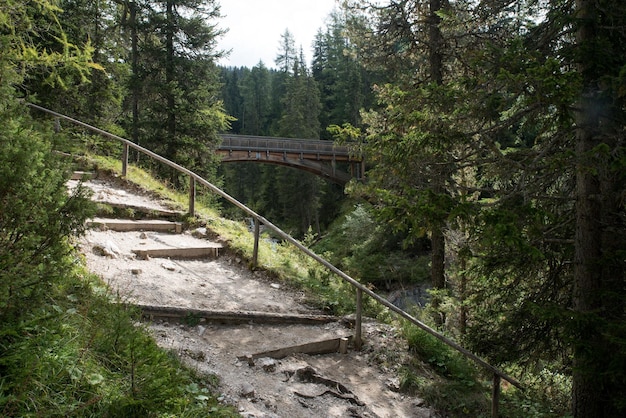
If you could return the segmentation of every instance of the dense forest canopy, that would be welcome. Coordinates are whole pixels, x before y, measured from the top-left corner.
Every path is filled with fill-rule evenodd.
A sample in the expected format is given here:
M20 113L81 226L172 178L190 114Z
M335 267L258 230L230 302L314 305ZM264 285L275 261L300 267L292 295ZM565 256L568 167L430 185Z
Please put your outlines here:
M51 172L56 163L44 158L53 146L70 149L71 145L40 133L22 105L25 99L123 135L223 185L233 195L299 237L322 236L341 213L342 249L328 245L325 247L335 263L377 283L400 271L398 281L425 275L424 271L402 267L401 256L411 264L415 255L430 251L431 304L435 324L494 363L521 368L529 373L558 372L573 382L570 408L575 417L618 417L626 412L626 6L621 0L550 0L551 1L347 0L315 37L310 64L296 48L288 29L277 43L275 70L261 63L252 68L219 68L221 29L219 3L213 0L40 0L28 3L6 0L0 3L0 109L2 114L0 314L5 318L19 313L19 307L40 296L64 267L43 262L50 257L62 257L64 249L53 245L78 228L85 209L58 196L49 201L40 196L62 189L62 177L37 180L36 172ZM220 132L349 141L368 163L365 182L352 182L344 189L309 174L257 164L221 165L212 152ZM34 199L48 202L41 211L17 211L10 198L17 176L30 181ZM29 269L22 261L30 259L43 269L37 279L6 285ZM41 225L30 222L47 214L75 210L80 214L73 220L62 216ZM187 187L168 170L158 173L175 187ZM37 147L27 140L31 135L45 135ZM96 143L99 152L118 152Z

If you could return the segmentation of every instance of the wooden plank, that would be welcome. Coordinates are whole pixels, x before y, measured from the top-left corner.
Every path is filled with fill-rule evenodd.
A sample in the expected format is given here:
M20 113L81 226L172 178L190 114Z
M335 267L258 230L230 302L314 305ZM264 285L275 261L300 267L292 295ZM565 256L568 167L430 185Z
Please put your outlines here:
M101 204L110 206L114 208L125 209L140 213L146 214L152 217L167 218L177 218L183 215L183 212L171 210L154 208L139 206L131 205L123 203L112 202L104 201L95 201Z
M204 319L208 321L235 323L250 322L261 323L284 324L304 324L319 325L339 321L338 317L314 314L290 314L248 311L225 311L207 310L166 306L159 306L135 304L142 312L145 317L156 318L169 318L173 319L190 318Z
M499 374L494 373L493 379L492 396L492 418L499 418L499 408L500 388L501 378Z
M253 258L253 267L256 268L258 267L258 253L259 249L260 229L260 222L259 220L255 218L254 221L254 237Z
M84 180L82 181L90 180L94 178L95 178L95 174L93 172L75 171L74 171L71 176L70 180Z
M212 246L181 248L160 248L150 249L132 250L132 252L136 254L138 258L144 259L153 258L217 258L219 255L219 249L223 247L219 243Z
M195 215L195 210L196 188L196 182L194 177L190 176L189 182L189 210L188 212L189 216L194 217Z
M102 227L110 230L119 232L138 231L171 232L177 233L178 234L182 232L182 223L162 220L137 220L115 219L95 218L86 222L90 226Z
M305 354L314 355L334 353L339 351L341 345L341 341L347 337L340 337L338 338L324 340L281 348L273 350L240 356L237 358L240 360L246 360L267 357L277 359L281 359L294 354Z

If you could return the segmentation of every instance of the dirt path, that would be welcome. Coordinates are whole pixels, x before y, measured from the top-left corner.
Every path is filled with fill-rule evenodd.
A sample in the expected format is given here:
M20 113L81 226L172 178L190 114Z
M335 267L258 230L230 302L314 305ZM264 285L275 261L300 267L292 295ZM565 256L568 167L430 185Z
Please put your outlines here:
M202 320L189 324L158 320L146 323L159 345L176 352L189 364L201 371L217 375L221 379L220 400L237 406L243 417L435 417L435 413L418 398L405 396L397 392L398 384L395 372L406 352L404 343L389 326L372 322L365 323L363 332L365 347L359 352L349 349L345 355L340 353L317 355L295 354L279 359L267 358L245 359L247 355L324 340L351 336L352 332L347 326L348 321L340 321L319 325L272 325L250 322L237 325L220 324ZM82 238L81 247L90 270L98 274L126 301L139 304L226 311L314 314L318 312L303 304L303 294L286 289L245 268L238 259L226 256L211 260L170 260L162 258L139 259L132 250L160 246L182 248L208 244L207 239L194 237L190 233L174 234L143 231L120 232L93 229ZM128 190L102 180L86 183L95 190L94 200L165 209L171 209L143 193Z

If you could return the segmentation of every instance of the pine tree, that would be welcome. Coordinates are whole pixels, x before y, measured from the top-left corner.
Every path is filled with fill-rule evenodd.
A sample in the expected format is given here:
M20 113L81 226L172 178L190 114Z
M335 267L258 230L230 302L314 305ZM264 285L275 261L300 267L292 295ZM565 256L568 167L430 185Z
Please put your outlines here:
M70 236L83 230L86 217L93 215L84 192L80 188L73 196L66 193L67 168L52 151L50 134L39 131L23 103L18 100L24 77L35 72L46 75L49 81L59 85L65 83L64 74L72 74L87 78L94 65L91 61L89 48L83 49L74 46L63 32L58 16L58 10L53 3L42 1L30 6L20 1L8 1L0 5L0 42L3 46L0 55L0 323L2 339L15 334L15 330L3 328L14 324L13 319L22 317L38 307L56 281L73 268L67 256L71 251L66 241ZM37 37L45 30L55 31L59 45L52 49L44 50ZM55 52L59 49L66 53Z
M221 32L214 23L220 16L218 7L214 1L207 2L192 0L178 2L166 1L153 3L137 11L139 37L137 74L133 74L134 82L140 82L140 94L138 106L138 128L145 146L210 178L214 177L215 164L211 157L211 149L217 141L216 133L227 126L228 119L223 111L221 102L217 100L219 88L219 75L214 61L221 56L215 45ZM177 184L177 178L171 178Z
M242 80L241 88L243 101L243 112L239 119L241 119L242 133L253 135L269 135L270 128L271 94L272 78L269 69L261 62L251 69Z

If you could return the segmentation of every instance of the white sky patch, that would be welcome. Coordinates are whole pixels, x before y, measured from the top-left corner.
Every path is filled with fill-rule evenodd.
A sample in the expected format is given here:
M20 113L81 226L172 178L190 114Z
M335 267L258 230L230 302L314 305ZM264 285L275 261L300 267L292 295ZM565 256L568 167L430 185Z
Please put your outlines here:
M220 0L221 12L225 17L219 22L219 28L229 29L219 43L219 49L232 50L230 56L220 61L220 65L253 67L261 61L269 68L275 67L274 60L278 54L282 34L288 29L293 35L296 48L302 47L308 65L310 65L313 41L319 29L326 30L326 19L336 6L337 0Z

